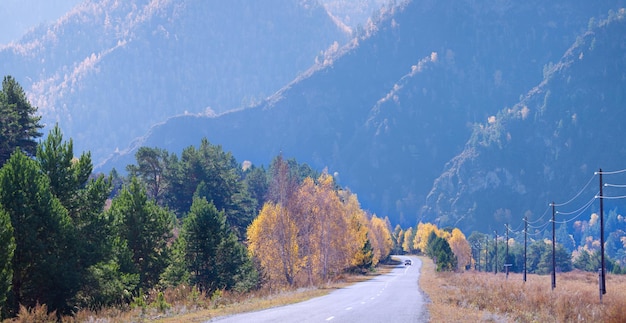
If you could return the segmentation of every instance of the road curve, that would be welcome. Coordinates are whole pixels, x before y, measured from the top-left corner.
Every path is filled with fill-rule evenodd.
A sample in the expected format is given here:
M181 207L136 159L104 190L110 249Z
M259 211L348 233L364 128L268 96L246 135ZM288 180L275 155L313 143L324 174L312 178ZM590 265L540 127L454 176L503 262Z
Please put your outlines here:
M421 262L417 257L397 256L403 263L407 258L413 262L411 266L399 265L388 274L378 276L370 280L339 289L327 295L299 303L260 311L215 318L207 322L218 322L222 323L233 322L363 322L427 322L428 318L424 302L424 298L418 287L418 282L421 266Z

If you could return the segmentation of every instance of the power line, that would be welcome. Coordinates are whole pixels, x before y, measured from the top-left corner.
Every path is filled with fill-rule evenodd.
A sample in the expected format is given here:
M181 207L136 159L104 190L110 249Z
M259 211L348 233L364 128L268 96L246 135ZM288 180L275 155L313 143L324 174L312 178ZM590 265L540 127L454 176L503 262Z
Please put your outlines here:
M571 222L575 220L581 215L583 214L583 212L592 204L591 202L588 206L577 215L576 216L571 218L571 219L560 221L555 221L555 223L562 224L570 223Z
M548 210L550 210L551 206L552 205L548 205L548 206L545 210L542 216L538 218L538 219L534 221L530 221L528 222L529 224L533 224L537 223L542 220L544 216L548 213Z
M566 202L562 203L554 203L554 206L558 207L567 205L568 204L575 200L589 185L594 178L596 174L597 173L594 173L589 180L585 185L576 195Z
M529 224L528 227L532 228L533 229L538 229L539 231L543 231L543 230L546 226L550 224L550 221L548 221L543 224L538 226L533 226Z
M601 171L594 172L594 175L600 175L598 174L606 175L610 175L622 173L626 172L626 169L621 169L623 170L611 171Z
M555 213L565 215L570 215L583 211L589 207L598 197L598 193L593 197L586 203L578 209L574 211L568 212L564 212L558 211Z
M529 232L527 232L527 235L534 237L541 237L541 234L544 232L541 230L533 233Z
M604 186L607 187L626 188L626 184L613 184L605 183Z
M596 198L605 199L610 199L608 200L617 199L625 199L626 197L626 195L621 195L623 196L596 196Z
M522 232L520 229L524 224L525 223L521 222L516 229L512 229L507 225L506 227L509 232L516 234L518 234Z

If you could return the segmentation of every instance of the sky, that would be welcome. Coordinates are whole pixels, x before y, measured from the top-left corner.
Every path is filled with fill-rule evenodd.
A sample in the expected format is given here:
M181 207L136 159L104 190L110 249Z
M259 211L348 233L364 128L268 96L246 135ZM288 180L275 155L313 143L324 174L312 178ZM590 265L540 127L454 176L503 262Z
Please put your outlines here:
M29 29L43 23L49 23L55 21L83 0L0 0L0 45L19 40Z

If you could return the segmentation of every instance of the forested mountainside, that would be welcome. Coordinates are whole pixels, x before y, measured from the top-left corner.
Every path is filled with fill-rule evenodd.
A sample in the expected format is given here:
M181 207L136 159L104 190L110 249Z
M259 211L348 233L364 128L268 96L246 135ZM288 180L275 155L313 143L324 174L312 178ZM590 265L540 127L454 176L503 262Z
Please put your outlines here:
M391 222L412 225L435 208L423 208L428 195L447 162L463 151L475 125L483 123L505 107L514 105L543 79L544 69L558 61L579 36L585 34L592 22L606 18L614 3L603 2L591 4L562 1L547 3L535 1L521 3L457 1L407 1L367 28L347 46L339 49L310 71L253 108L214 117L188 116L176 117L154 128L143 138L133 143L128 151L113 157L102 169L121 168L132 161L132 150L142 145L161 147L176 152L204 135L213 143L221 145L240 159L247 159L256 164L266 164L279 152L320 169L326 167L339 175L338 180L358 193L363 205L378 214L390 215Z
M464 150L447 164L442 175L435 181L423 211L426 218L435 220L442 225L460 225L460 227L486 230L500 228L506 223L520 223L525 215L531 220L538 220L553 201L558 205L559 221L566 221L571 229L577 216L586 220L592 212L598 212L599 202L593 198L599 194L599 178L593 174L601 169L608 172L626 169L626 149L624 145L626 89L626 22L626 11L619 9L610 12L608 19L592 21L587 31L577 38L559 61L546 66L543 81L524 95L520 102L493 115L488 122L477 124ZM606 187L603 196L614 197L626 195L623 188ZM605 183L623 184L626 178L617 174L605 174ZM624 207L619 200L607 199L605 211L618 207L623 213Z
M52 25L41 25L30 32L19 41L0 48L0 72L4 75L12 75L20 82L48 125L58 122L67 135L75 139L79 151L90 150L96 163L118 147L124 148L132 138L142 135L154 124L174 115L189 114L212 114L253 104L272 94L314 64L315 57L335 43L342 44L349 38L346 32L333 21L323 6L315 1L272 0L268 1L230 1L226 3L211 1L158 1L138 0L128 1L94 1L84 2Z

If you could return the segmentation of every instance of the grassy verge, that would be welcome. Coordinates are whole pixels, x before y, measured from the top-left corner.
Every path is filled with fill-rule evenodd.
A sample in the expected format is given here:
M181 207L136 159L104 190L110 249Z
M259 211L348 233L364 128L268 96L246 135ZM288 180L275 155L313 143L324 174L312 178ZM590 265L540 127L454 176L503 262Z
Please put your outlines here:
M603 298L603 303L599 301L597 274L584 272L557 273L557 287L552 291L550 275L528 275L525 284L521 274L510 274L507 280L504 274L485 273L470 271L462 273L436 273L432 261L427 258L421 258L423 263L420 286L430 299L428 306L431 322L471 321L482 322L626 322L626 276L607 275L607 293Z
M341 288L360 282L368 280L379 275L392 271L393 265L380 265L376 271L365 275L347 275L337 282L330 283L325 286L305 289L289 290L273 293L269 293L264 291L249 293L240 298L232 298L227 304L219 305L215 308L203 309L192 312L193 313L180 314L162 318L155 321L162 323L187 322L202 322L212 318L216 317L260 310L297 303L310 299L326 295L334 290Z
M390 272L398 264L394 262L388 265L379 265L376 270L365 275L345 275L334 282L329 282L326 286L275 291L261 290L245 293L238 293L223 291L219 291L211 295L204 295L191 288L182 286L174 289L168 289L161 293L154 291L144 297L140 305L105 308L96 312L83 309L71 317L63 317L62 322L159 322L163 323L184 322L203 322L215 317L259 310L301 302L309 299L325 295L333 291L353 284L371 279L376 276ZM56 322L57 318L54 313L48 313L45 305L28 310L23 309L17 318L9 321L16 323L27 322Z

